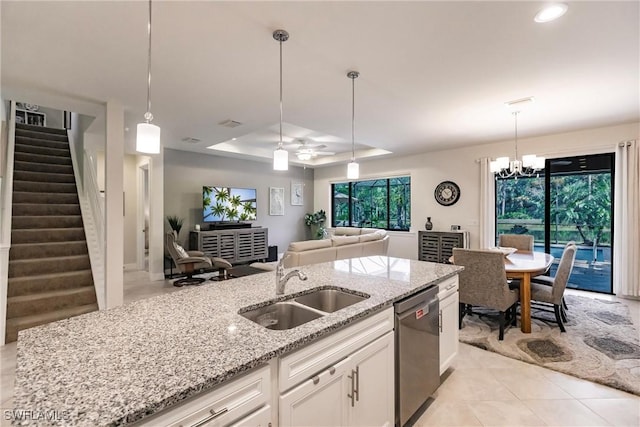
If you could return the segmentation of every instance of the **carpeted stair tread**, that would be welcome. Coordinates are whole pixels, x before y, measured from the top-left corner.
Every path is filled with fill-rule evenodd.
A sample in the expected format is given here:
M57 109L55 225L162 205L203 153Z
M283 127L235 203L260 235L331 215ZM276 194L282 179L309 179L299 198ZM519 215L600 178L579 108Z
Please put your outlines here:
M33 146L46 147L62 149L69 149L69 144L66 140L64 141L55 141L47 139L36 138L16 136L16 144L28 145Z
M79 201L77 194L71 193L42 193L34 192L14 191L13 198L13 203L42 203L65 204L77 204Z
M46 139L54 141L67 142L68 138L66 134L61 134L45 132L39 132L41 131L36 132L34 131L16 128L16 137L26 137L38 139Z
M69 156L69 148L57 148L41 146L34 145L30 145L15 143L15 153L35 154L51 156L65 157Z
M23 181L14 179L14 191L23 192L33 192L37 193L41 192L54 193L73 193L77 195L76 184L74 183L45 182Z
M44 133L58 135L62 135L67 136L67 129L41 126L32 125L20 123L16 123L16 129L36 132L39 133Z
M71 242L57 242L35 243L12 244L9 254L9 260L31 259L38 258L59 257L64 256L81 255L89 253L85 241L73 241Z
M72 165L71 157L65 157L37 154L16 152L15 151L14 158L17 161L22 161L35 163L46 164Z
M12 222L12 230L27 229L39 229L46 228L44 229L65 228L76 228L83 227L83 224L81 215L72 215L56 216L50 215L52 216L14 216Z
M49 173L45 172L25 171L14 171L14 180L19 181L41 182L58 183L75 183L75 176L71 173Z
M93 286L93 279L91 270L79 270L60 273L48 274L42 274L8 279L8 297L17 296L49 291L82 287L89 286Z
M67 271L84 270L91 268L90 260L87 253L82 255L78 255L54 257L49 257L29 259L10 260L8 264L8 277L23 277L32 275L63 272Z
M12 230L11 234L12 244L29 243L63 242L68 241L76 241L85 240L84 228L76 227L72 228L56 228L27 230Z
M52 173L73 174L73 169L72 165L46 164L32 162L26 161L15 160L14 165L14 171L28 171L35 172Z
M85 286L85 287L57 290L12 297L7 298L7 319L26 316L53 311L59 310L75 306L80 306L96 303L95 291L93 286Z
M49 203L51 204L29 203L13 203L12 212L14 218L18 216L43 216L54 215L52 216L61 215L81 215L81 210L79 204L75 203L63 204L57 204Z
M38 314L36 315L7 319L6 338L6 342L12 342L17 340L18 331L64 319L99 310L97 304L88 304L81 306L73 307L55 311Z

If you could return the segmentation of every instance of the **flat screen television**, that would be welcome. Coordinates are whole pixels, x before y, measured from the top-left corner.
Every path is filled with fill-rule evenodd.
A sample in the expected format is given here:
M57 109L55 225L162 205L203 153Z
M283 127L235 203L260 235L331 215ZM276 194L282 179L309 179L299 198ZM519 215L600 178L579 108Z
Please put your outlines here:
M228 222L251 221L256 220L257 207L256 198L256 189L224 187L208 186L203 186L202 194L203 196L203 222Z

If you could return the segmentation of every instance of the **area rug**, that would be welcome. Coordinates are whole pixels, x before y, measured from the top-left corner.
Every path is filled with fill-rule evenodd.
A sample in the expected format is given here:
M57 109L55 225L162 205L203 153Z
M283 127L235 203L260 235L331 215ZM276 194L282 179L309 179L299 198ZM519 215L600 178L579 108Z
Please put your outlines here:
M465 343L506 356L635 394L640 396L640 335L633 325L628 308L625 304L578 296L565 296L569 309L567 313L568 320L565 324L567 332L561 333L556 323L553 313L542 312L532 307L532 315L545 318L549 320L532 319L532 334L523 334L518 327L511 327L506 330L503 342L498 340L498 317L473 314L465 316L460 334L460 342Z

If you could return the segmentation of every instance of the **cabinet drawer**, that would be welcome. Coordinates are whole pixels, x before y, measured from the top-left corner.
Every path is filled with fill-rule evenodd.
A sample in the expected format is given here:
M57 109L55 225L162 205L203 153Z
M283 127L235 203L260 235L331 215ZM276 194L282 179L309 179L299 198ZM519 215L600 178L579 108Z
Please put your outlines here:
M392 330L394 326L393 306L381 312L349 326L344 330L340 330L329 336L300 350L294 352L279 359L279 392L285 391L307 379L377 338Z
M446 298L451 295L457 292L459 286L458 279L458 275L447 279L438 284L439 288L438 298L441 302Z
M190 427L210 418L209 422L201 425L212 426L225 425L235 420L239 420L256 409L269 403L271 394L270 377L270 367L265 366L213 389L186 400L185 402L169 408L143 421L138 425L147 426L175 426Z

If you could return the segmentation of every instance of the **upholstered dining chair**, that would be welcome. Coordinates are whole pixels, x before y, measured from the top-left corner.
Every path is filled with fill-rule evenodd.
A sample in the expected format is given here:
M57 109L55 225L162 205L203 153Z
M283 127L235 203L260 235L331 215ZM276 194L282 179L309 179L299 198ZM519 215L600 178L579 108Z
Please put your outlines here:
M175 231L166 232L165 239L165 245L173 261L180 272L186 275L186 278L176 280L173 284L178 287L185 285L191 285L200 284L206 280L203 278L196 278L192 276L196 269L203 268L211 268L212 264L211 260L205 256L203 252L197 251L185 251L177 242L177 237Z
M532 235L522 234L500 234L499 237L499 247L512 247L518 250L522 251L526 251L533 252L534 248L534 238Z
M574 264L577 248L575 245L567 245L564 250L555 275L552 282L551 286L535 283L531 283L531 299L532 303L539 302L545 303L553 305L553 310L557 324L562 332L567 332L562 321L566 321L566 315L562 306L563 296Z
M552 286L553 284L554 278L548 275L539 275L531 278L531 283L536 283L541 285ZM572 245L574 246L576 245L575 241L570 241L566 243L566 244L563 250ZM564 297L562 299L562 305L565 310L568 310L568 306Z
M476 250L453 248L454 264L466 267L459 274L459 292L460 302L459 327L462 328L462 322L465 314L472 314L471 306L482 306L499 312L499 340L503 340L505 324L516 325L516 309L519 298L519 289L509 289L505 270L504 257L502 253L488 250Z

